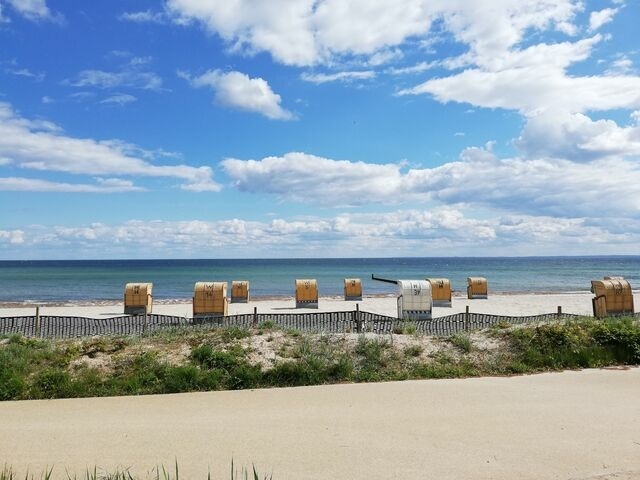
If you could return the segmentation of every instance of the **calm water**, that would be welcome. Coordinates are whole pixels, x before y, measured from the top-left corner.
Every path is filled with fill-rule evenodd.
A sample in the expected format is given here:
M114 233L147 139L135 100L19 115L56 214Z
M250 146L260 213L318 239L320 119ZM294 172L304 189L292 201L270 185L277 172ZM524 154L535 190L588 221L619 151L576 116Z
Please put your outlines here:
M589 291L591 279L601 278L605 275L623 275L635 287L640 285L640 256L612 257L428 258L292 259L190 260L48 261L0 261L0 301L35 301L39 302L104 300L121 299L125 282L153 282L155 299L190 299L195 281L218 281L249 280L252 296L293 296L295 278L317 278L321 295L341 295L344 277L357 277L363 279L364 294L391 293L395 291L394 285L371 281L371 274L394 279L417 279L429 277L444 277L450 279L455 290L466 290L466 276L483 276L488 278L490 291L512 292Z

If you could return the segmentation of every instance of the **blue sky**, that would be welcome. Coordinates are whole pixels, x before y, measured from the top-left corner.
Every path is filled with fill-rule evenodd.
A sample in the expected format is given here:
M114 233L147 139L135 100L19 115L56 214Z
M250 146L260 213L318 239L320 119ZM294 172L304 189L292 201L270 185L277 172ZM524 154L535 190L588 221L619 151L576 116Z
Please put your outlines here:
M75 2L48 0L0 0L0 259L299 257L640 254L640 45L637 41L640 6L636 1L514 0L384 0L240 0L233 2L210 0Z

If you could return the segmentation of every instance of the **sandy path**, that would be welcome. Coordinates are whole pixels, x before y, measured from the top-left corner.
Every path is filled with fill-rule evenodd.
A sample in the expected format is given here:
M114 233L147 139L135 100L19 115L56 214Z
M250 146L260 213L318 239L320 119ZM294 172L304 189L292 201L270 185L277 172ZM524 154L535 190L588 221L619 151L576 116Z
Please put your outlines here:
M261 472L273 472L275 479L389 479L393 478L474 479L533 479L640 478L640 368L625 370L590 370L519 377L403 382L136 397L10 402L0 403L0 460L23 470L37 471L52 464L60 475L66 466L77 472L95 464L112 469L115 465L134 466L142 473L160 462L170 466L177 457L184 478L205 478L210 465L215 478L229 478L228 470L232 456L238 466L255 464Z
M563 312L588 315L592 314L591 300L594 294L586 293L568 293L564 294L501 294L491 295L487 300L469 300L464 297L454 297L452 308L435 307L433 311L434 318L464 311L467 305L471 312L504 315L531 315L556 312L558 305L562 307ZM275 313L325 311L350 311L355 309L356 302L347 302L340 298L320 298L319 309L294 309L294 298L285 299L253 301L247 304L229 304L229 314L252 313L255 306L259 313ZM123 314L123 304L92 306L44 306L40 308L41 315L56 315L83 316L97 318L106 318ZM392 316L396 316L396 298L391 297L365 297L359 304L361 310ZM161 304L156 302L153 307L153 313L192 317L191 303ZM0 308L0 317L6 316L35 315L35 307ZM640 294L634 294L635 305L640 305Z

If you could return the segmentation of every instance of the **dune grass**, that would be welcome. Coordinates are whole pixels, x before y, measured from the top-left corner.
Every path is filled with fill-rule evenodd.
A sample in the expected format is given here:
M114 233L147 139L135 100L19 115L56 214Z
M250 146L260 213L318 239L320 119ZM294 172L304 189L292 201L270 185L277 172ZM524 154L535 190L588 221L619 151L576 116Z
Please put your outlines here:
M162 465L153 468L148 475L142 477L131 473L130 469L121 469L110 472L105 472L95 467L92 470L86 469L84 473L80 475L70 473L66 470L63 476L55 475L52 467L38 474L27 472L22 476L18 476L11 466L5 465L0 471L0 480L51 480L54 478L64 478L68 480L178 480L180 479L180 470L177 460L173 468L169 469ZM272 475L259 476L255 466L250 469L244 468L238 469L232 460L229 480L272 480ZM213 480L210 471L207 475L207 480Z
M0 400L35 399L149 394L309 385L349 382L364 382L432 378L451 378L486 375L507 375L566 369L640 364L640 323L634 318L615 318L598 321L587 318L570 322L518 327L498 326L481 333L461 333L445 339L423 337L416 333L387 336L349 334L341 335L324 335L278 330L275 325L261 325L258 329L246 330L235 327L198 332L181 330L162 332L146 337L99 337L80 340L50 341L13 336L0 340ZM254 345L278 344L273 360L265 363Z

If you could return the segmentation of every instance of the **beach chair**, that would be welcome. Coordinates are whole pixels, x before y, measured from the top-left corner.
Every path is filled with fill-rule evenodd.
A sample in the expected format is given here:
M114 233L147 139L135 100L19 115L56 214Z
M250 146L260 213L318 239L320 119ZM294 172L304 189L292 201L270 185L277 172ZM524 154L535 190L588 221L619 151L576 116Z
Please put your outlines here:
M249 281L232 281L231 296L231 303L248 303L249 299Z
M467 277L467 291L468 299L488 299L488 283L486 278L482 277Z
M295 292L296 308L318 308L318 287L316 279L295 279Z
M222 317L226 316L228 311L227 290L227 282L197 282L194 287L193 302L193 318L214 317Z
M606 277L602 280L595 280L591 281L591 291L596 295L592 300L593 313L596 318L602 318L606 316L632 314L634 313L634 302L632 289L630 283L622 277Z
M425 279L430 283L434 308L435 307L452 307L452 293L450 280L443 278L429 278Z
M152 313L152 308L153 300L152 295L153 283L128 283L125 285L124 300L124 314L134 315L147 314Z
M360 278L344 278L344 297L345 301L358 301L362 300L362 284Z

